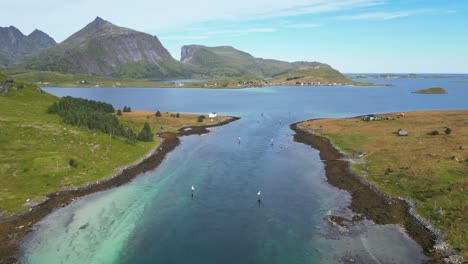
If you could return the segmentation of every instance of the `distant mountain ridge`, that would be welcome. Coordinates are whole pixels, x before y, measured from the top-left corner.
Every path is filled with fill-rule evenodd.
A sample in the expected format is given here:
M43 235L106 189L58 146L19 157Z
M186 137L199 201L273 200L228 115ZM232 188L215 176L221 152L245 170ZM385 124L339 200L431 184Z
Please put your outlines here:
M329 65L317 62L306 62L304 61L292 63L278 60L257 58L248 53L236 49L230 46L224 46L210 47L199 45L187 45L182 47L181 52L181 62L185 65L199 68L203 72L209 75L227 77L237 77L247 75L254 75L262 77L270 77L288 72L303 67L316 67L331 68Z
M117 26L98 17L96 19L58 45L42 52L25 60L24 67L35 70L43 70L70 73L90 74L106 76L139 77L156 77L179 76L185 74L182 66L178 61L173 58L156 37L148 34L123 27Z
M335 80L346 80L344 76L329 65L318 62L289 62L270 59L257 58L248 53L229 46L210 47L199 45L186 45L181 48L181 61L175 60L157 37L128 28L117 26L97 16L93 21L60 43L30 56L25 56L20 65L25 70L44 71L74 74L84 74L125 78L177 79L184 78L244 78L267 80L280 76L285 77L289 83L293 78L297 79L294 83L299 82L299 78L310 82L314 81L322 83L342 83ZM40 32L34 31L28 38L35 39L36 46L45 47L50 43L41 37ZM311 74L321 78L307 78ZM284 75L295 72L293 77ZM329 75L331 80L326 81Z
M21 60L25 57L31 54L35 53L39 51L53 46L57 44L54 39L45 33L37 29L28 35L24 35L20 30L13 26L7 27L0 27L0 65L5 66L11 65L16 63Z

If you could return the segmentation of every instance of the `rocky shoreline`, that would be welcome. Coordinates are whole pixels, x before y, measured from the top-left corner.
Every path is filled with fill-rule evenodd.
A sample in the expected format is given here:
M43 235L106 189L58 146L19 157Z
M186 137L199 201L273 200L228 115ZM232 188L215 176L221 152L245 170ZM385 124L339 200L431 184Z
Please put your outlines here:
M195 127L184 127L179 129L177 133L168 132L157 134L163 141L145 157L135 164L121 169L117 174L100 182L92 183L82 187L69 190L60 191L55 193L48 194L46 201L32 208L29 212L0 221L0 264L14 263L18 263L17 257L21 241L31 230L33 225L49 214L57 208L63 207L81 197L94 193L120 186L129 182L138 175L147 171L157 168L164 159L167 153L175 149L180 143L179 137L184 136L205 134L210 131L206 128L225 125L241 118L238 117L230 117L229 119L215 124Z
M294 132L294 141L308 145L320 151L320 158L324 162L326 176L328 183L335 187L350 193L351 199L349 207L356 215L347 221L360 221L364 219L368 219L380 225L393 224L397 224L402 226L407 234L423 248L425 254L431 258L427 263L457 263L452 253L442 246L444 245L441 238L440 232L436 229L426 220L414 213L414 205L405 199L391 197L387 195L355 173L351 171L350 162L345 159L345 155L332 145L328 139L320 135L307 132L299 126L300 122L289 125Z

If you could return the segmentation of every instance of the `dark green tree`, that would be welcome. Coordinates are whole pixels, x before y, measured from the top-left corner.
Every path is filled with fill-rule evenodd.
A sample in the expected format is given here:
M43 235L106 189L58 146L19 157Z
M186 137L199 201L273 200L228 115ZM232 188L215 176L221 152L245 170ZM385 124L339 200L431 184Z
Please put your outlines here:
M140 141L146 142L150 142L154 140L153 139L154 135L151 133L151 129L149 123L145 122L143 129L140 132L137 139Z
M158 110L155 114L156 117L161 117L161 112L159 111Z
M117 112L117 116L122 116L122 111L119 109Z
M446 128L445 128L444 132L446 132L444 133L448 135L452 133L452 129L448 127Z
M176 115L176 118L180 118L180 114L178 112Z

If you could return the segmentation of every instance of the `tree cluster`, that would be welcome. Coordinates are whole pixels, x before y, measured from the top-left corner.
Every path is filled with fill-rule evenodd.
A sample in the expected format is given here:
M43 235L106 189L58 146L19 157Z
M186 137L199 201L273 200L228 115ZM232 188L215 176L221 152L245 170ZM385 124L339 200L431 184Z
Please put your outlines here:
M131 110L132 112L131 107L124 106L123 111L124 112L131 112Z
M54 102L48 109L48 113L53 114L57 114L62 118L63 122L74 126L83 127L95 131L97 131L114 136L119 136L124 137L131 141L137 137L135 135L131 129L126 130L120 122L117 117L113 115L115 109L111 104L84 99L71 97L67 96L60 99L58 102Z

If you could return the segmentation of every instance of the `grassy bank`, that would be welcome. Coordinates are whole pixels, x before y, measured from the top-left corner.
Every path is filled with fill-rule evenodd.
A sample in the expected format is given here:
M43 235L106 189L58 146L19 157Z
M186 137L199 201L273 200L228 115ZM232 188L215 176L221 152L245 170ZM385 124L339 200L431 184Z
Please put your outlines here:
M144 79L115 78L111 77L80 74L69 74L47 71L41 71L21 70L15 69L17 70L9 70L6 72L10 77L42 86L53 87L126 87L157 87L169 84L159 83Z
M429 220L442 231L444 238L455 248L461 251L466 259L468 255L468 222L466 194L468 187L466 180L468 172L468 132L468 110L462 111L431 111L406 113L406 118L397 118L395 114L385 114L381 117L389 117L389 120L363 122L361 118L339 119L325 119L302 122L300 126L308 131L318 133L330 139L335 146L352 156L357 152L362 152L366 153L362 159L353 158L354 162L352 168L366 179L376 185L379 189L392 196L407 197L416 203L416 212ZM408 132L408 136L397 136L396 131L401 128ZM452 128L450 134L445 134L446 127ZM432 135L434 130L438 130L438 135Z
M222 116L218 116L211 121L207 114L202 122L198 122L198 117L201 116L197 114L179 113L179 117L176 117L177 113L166 112L162 112L160 117L155 116L155 112L143 111L134 111L132 112L126 112L122 113L122 116L119 116L119 119L124 126L132 128L134 131L138 132L142 127L145 122L149 123L155 133L168 132L174 132L182 127L193 126L207 125L216 124L225 121L229 119L229 117Z
M119 168L137 162L160 143L160 139L156 136L153 142L138 142L134 144L127 144L124 138L114 137L98 132L93 132L86 129L64 124L57 114L47 114L47 108L54 102L58 101L58 98L42 91L35 86L24 82L22 89L16 90L12 89L6 94L0 95L0 207L0 218L27 211L30 207L44 200L46 194L60 190L73 188L104 179L116 173ZM141 130L145 122L150 123L152 132L173 131L183 126L190 125L210 125L212 121L205 119L203 123L197 122L198 115L181 114L181 118L171 117L171 113L163 113L162 117L155 117L154 113L144 112L131 112L119 117L124 125L130 127L137 133ZM212 122L223 121L224 117L219 117Z

